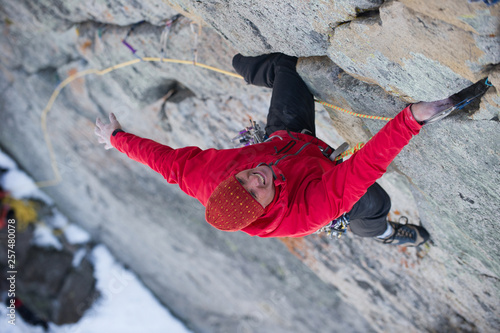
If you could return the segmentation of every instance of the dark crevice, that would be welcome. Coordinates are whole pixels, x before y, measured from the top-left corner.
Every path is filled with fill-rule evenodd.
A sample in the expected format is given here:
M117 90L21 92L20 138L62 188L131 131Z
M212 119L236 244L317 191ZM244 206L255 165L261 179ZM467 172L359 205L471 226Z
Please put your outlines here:
M267 40L262 34L260 30L253 22L246 18L240 15L241 19L248 24L251 29L254 36L260 39L266 49L270 50L273 48L267 41Z
M125 31L125 32L122 38L125 38L128 31L132 28L147 26L152 28L161 29L160 27L156 26L144 21L140 21L127 25L121 25L105 23L97 21L89 20L85 20L87 21L75 22L74 21L74 25L78 27L80 37L81 36L93 36L96 30L99 31L99 35L107 30L121 30Z
M192 91L183 85L179 82L174 80L169 80L168 82L160 86L154 88L156 95L161 94L163 97L163 102L161 106L160 113L159 115L162 128L168 132L172 132L172 127L169 121L168 116L167 102L178 104L187 98L194 97L195 95Z
M162 24L158 25L143 19L125 24L121 25L108 22L104 22L100 21L96 18L92 19L88 19L80 21L72 21L73 25L76 25L80 27L91 26L101 28L129 28L140 25L149 26L156 28L163 29L164 27L164 23L173 17L167 17L162 20ZM185 17L180 14L177 14L180 18ZM172 26L175 27L175 25Z
M378 18L380 17L380 13L379 9L365 10L364 11L358 8L356 8L356 19L373 18Z
M124 25L121 25L104 22L101 22L97 20L86 20L82 21L77 21L73 22L73 25L78 27L80 35L89 36L93 36L93 35L97 29L99 36L107 30L122 30L126 31L123 37L124 39L127 33L132 29L134 29L133 33L148 31L155 31L159 36L164 28L164 25L159 26L151 23L145 20L141 20ZM177 25L173 24L171 29L175 29ZM166 21L170 18L166 18L165 21ZM181 19L184 16L180 16Z
M331 23L330 28L334 30L339 27L350 23L357 20L365 20L370 19L380 21L380 12L378 8L368 10L357 8L355 8L356 14L356 16L351 20L343 21L335 23L337 24L332 24Z
M185 98L196 96L193 92L179 82L173 79L167 79L162 83L149 89L143 94L141 99L144 100L146 104L154 103L155 102L162 98L169 102L174 103L178 103L182 102Z
M497 280L495 281L500 281L500 278L496 277L497 276L493 276L486 274L482 273L482 274L477 275L483 277L487 278Z
M98 20L96 17L89 13L90 18L84 20L78 21L80 20L68 21L72 25L83 26L88 25L104 27L108 27L125 28L144 23L144 24L152 26L158 28L163 28L164 26L163 22L168 20L170 18L166 18L163 20L161 25L154 24L146 20L139 20L134 22L130 22L125 24L117 24Z
M499 70L500 72L500 64L496 63L498 64L489 64L484 66L481 72L482 74L487 75L488 75L493 72ZM500 87L499 88L500 90Z
M215 20L209 17L208 17L204 19L206 20L206 22L220 35L225 39L225 40L230 41L230 39L222 30L219 25L219 21L218 23L217 20Z

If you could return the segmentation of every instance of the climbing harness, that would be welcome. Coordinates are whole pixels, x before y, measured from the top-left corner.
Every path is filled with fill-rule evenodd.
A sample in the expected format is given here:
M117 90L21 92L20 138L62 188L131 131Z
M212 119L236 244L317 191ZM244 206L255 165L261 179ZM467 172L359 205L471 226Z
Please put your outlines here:
M10 210L14 210L17 224L17 231L23 231L27 228L29 224L34 223L38 220L38 216L36 208L36 202L32 200L16 199L14 198L7 192L0 190L0 228L1 230L1 225Z
M336 149L328 155L328 154L325 152L329 150L322 151L325 156L329 158L333 162L337 160L337 158L341 159L340 155L346 151L349 147L349 144L346 142L344 142Z
M335 238L340 239L342 235L343 235L347 232L349 224L349 216L346 212L339 217L338 218L333 220L328 224L317 231L313 234L320 234L324 233L331 239Z

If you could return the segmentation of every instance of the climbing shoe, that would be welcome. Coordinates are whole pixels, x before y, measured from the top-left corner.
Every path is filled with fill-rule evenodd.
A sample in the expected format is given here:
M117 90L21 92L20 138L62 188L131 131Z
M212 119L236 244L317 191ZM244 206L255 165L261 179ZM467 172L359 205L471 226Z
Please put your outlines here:
M485 78L451 96L450 97L454 103L454 107L457 109L462 109L477 98L483 96L486 92L492 85L487 78Z
M388 221L388 223L392 226L393 230L393 234L384 239L376 238L375 239L385 244L390 244L410 246L418 246L424 243L429 239L430 235L424 227L410 224L402 224L394 222Z

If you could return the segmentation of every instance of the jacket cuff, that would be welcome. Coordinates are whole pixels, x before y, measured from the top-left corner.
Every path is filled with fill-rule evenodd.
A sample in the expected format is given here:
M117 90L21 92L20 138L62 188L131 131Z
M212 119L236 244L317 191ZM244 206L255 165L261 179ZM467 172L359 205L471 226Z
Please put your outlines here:
M112 146L119 150L120 150L118 147L118 141L121 136L124 136L119 134L120 133L127 133L121 129L117 129L115 130L114 130L110 138L110 143L111 141Z
M115 129L112 134L113 137L117 135L116 134L120 132L125 132L121 129Z
M423 125L414 118L412 112L410 108L411 106L411 104L410 103L403 111L406 125L412 130L417 132L418 133L422 127Z

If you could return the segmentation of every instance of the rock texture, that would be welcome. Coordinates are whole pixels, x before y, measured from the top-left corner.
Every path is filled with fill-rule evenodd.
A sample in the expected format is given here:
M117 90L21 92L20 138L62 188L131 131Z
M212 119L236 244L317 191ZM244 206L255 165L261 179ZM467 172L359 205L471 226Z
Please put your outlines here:
M159 57L165 22L179 12L184 15L170 27L165 57L206 63L229 71L234 53L255 54L278 51L300 56L299 71L318 98L358 113L393 116L410 101L441 99L488 75L493 86L479 103L425 129L401 154L381 182L394 200L392 219L404 215L428 228L434 241L420 250L390 247L350 235L336 242L317 236L281 240L252 238L241 233L220 233L204 222L203 208L153 172L117 153L99 148L93 134L94 118L114 111L125 129L173 146L231 147L230 139L248 122L248 115L263 123L271 92L245 84L240 80L189 65L142 62L102 75L90 75L76 80L62 91L48 117L48 128L62 182L44 189L66 215L90 231L97 240L106 243L118 258L131 267L167 306L196 332L347 332L452 331L491 332L500 330L500 247L495 237L499 230L499 154L500 148L498 80L499 46L499 6L448 0L433 4L417 0L381 1L210 1L170 0L36 1L0 2L0 101L1 105L0 144L37 180L48 180L54 176L39 117L57 84L72 74L91 68L103 69L139 57ZM318 106L318 135L336 146L343 139L353 143L367 140L383 126L383 122L357 118Z
M9 248L7 228L0 229L0 254L5 257L13 252L6 251L14 249L16 269L15 289L11 288L7 278L11 276L6 272L11 271L6 263L1 263L2 279L0 286L3 302L6 297L11 298L13 289L16 298L22 301L35 318L53 322L59 325L77 322L99 296L95 286L94 269L89 259L89 255L83 255L78 262L73 259L78 247L65 242L59 244L61 248L57 249L53 247L41 247L37 245L35 225L30 223L25 229L21 228L18 218L14 248ZM40 203L37 207L38 212L44 211L49 212L51 208ZM8 213L8 218L16 218L16 212L12 210ZM50 216L46 215L39 220L41 221Z
M499 38L496 33L483 35L460 29L453 25L411 9L401 2L396 1L386 3L380 7L378 15L365 19L357 20L336 29L328 53L332 60L352 75L381 86L388 92L418 101L433 101L449 96L450 88L466 86L486 76L484 72L485 66L500 63L500 47ZM433 44L440 47L432 47Z
M198 22L210 25L221 35L230 40L239 52L254 55L272 52L278 50L287 54L302 56L324 55L328 46L328 35L332 32L334 27L344 22L350 21L362 12L373 10L382 4L383 0L347 0L329 1L325 0L311 1L294 0L285 2L274 2L265 4L258 1L197 1L167 0L166 2L180 12Z

